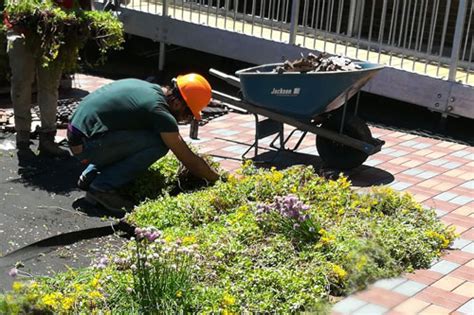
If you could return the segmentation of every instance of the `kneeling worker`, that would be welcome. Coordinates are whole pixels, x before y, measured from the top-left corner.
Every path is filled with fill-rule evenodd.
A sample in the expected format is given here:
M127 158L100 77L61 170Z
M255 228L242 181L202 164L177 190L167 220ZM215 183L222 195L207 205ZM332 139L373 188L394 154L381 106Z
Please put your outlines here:
M203 159L191 151L180 135L177 121L189 121L193 118L201 119L200 111L209 104L211 97L211 87L207 80L200 75L195 73L179 76L172 82L172 86L163 86L136 79L124 79L105 85L84 98L74 113L68 126L68 140L71 152L87 167L80 176L77 186L86 191L86 200L100 204L110 211L121 213L123 208L128 210L134 207L131 203L117 194L116 190L133 180L170 150L194 175L212 182L220 177Z

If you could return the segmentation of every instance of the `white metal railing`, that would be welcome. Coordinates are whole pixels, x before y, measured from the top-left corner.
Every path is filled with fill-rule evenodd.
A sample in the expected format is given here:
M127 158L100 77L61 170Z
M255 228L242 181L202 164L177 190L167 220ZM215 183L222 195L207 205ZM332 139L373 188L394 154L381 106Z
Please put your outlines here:
M132 0L124 5L128 8L171 17L177 19L250 35L303 46L308 48L335 54L342 54L353 58L386 64L398 68L473 85L474 78L474 0L191 0Z

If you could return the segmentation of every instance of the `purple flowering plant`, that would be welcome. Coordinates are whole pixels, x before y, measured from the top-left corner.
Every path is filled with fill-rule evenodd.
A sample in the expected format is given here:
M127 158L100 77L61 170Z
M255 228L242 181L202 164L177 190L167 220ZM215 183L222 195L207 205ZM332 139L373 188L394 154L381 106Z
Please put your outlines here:
M274 201L270 204L260 204L257 206L256 217L257 221L265 231L270 232L283 233L292 238L298 243L310 243L317 242L320 236L318 232L320 229L320 225L312 216L310 212L310 207L302 202L297 196L291 194L286 196L275 196Z

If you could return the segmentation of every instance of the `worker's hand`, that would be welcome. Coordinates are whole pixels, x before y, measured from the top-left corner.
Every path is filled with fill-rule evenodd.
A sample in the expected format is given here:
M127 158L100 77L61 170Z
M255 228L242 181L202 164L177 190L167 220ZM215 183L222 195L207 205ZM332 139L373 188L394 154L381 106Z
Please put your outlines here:
M169 132L167 133L160 133L161 138L165 144L175 155L191 173L198 177L203 178L211 182L213 182L219 179L219 175L200 157L191 151L178 132Z

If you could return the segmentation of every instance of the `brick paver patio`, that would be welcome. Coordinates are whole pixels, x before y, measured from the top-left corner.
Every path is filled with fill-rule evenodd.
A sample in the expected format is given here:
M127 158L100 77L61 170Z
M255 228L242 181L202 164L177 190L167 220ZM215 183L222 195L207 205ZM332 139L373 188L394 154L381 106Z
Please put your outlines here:
M373 135L386 141L382 151L369 158L364 165L348 174L355 185L364 187L372 185L386 184L396 190L410 192L415 199L427 207L435 208L441 220L448 225L453 225L460 236L448 252L428 270L419 270L411 274L407 274L400 278L381 280L371 285L369 289L355 294L342 300L333 307L333 314L474 314L474 148L463 145L380 128L370 127ZM254 133L254 116L231 113L212 121L199 129L199 140L191 141L200 148L200 152L210 154L218 158L223 168L232 171L239 167L241 155L253 143ZM296 154L282 156L290 163L319 163L314 134L306 137ZM77 74L73 87L90 91L108 82L109 80ZM265 147L272 139L265 139L259 143ZM188 126L183 126L182 135L188 135ZM269 150L261 149L262 157Z

